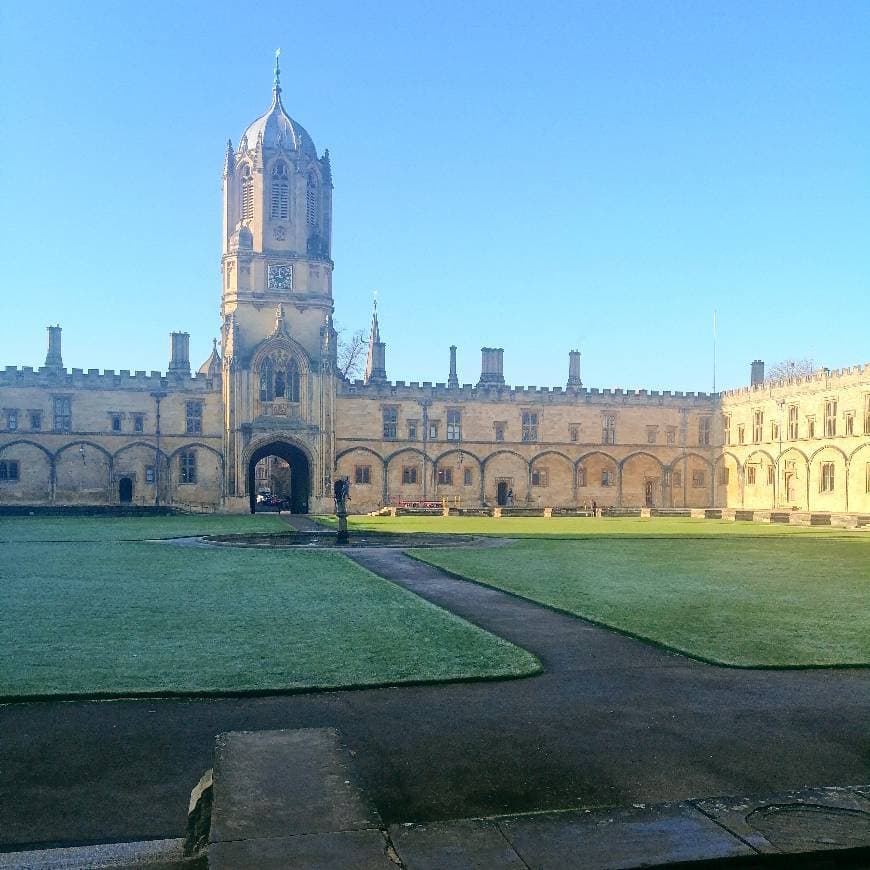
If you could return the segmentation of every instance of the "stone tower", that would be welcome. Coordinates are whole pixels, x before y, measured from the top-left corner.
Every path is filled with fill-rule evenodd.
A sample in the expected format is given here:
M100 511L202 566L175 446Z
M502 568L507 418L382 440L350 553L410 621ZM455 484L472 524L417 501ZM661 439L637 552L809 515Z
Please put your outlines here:
M268 455L278 455L292 464L293 510L313 509L331 485L335 344L332 291L331 228L332 181L328 151L320 158L308 132L288 115L282 103L278 54L271 103L267 111L246 128L235 151L228 141L223 172L222 335L225 424L226 496L253 501L253 464Z

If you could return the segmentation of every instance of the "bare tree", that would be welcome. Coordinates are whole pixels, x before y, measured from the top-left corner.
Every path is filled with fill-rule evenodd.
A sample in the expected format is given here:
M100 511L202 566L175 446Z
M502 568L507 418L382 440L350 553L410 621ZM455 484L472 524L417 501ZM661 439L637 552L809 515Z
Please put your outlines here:
M347 330L342 328L336 323L335 327L337 336L337 368L341 375L348 379L358 378L362 375L364 362L367 350L367 339L363 330L359 329L348 335Z
M773 365L767 371L765 381L771 381L803 377L813 374L816 370L813 359L808 358L801 359L787 359Z

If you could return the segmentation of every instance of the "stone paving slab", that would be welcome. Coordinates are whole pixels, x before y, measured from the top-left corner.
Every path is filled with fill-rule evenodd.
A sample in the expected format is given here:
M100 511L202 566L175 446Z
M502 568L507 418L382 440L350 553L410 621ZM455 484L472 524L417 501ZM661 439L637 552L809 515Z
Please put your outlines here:
M38 850L23 852L0 853L0 870L103 870L109 868L129 868L139 870L192 870L200 865L183 859L183 839L162 839L160 840Z
M420 825L410 824L390 826L390 835L396 850L407 870L527 870L527 866L508 842L494 820L458 820L457 821Z
M712 821L686 801L650 806L637 806L612 810L581 811L523 816L498 820L499 827L530 870L564 870L571 867L581 867L585 870L612 870L753 855L753 850L739 839Z
M692 802L706 815L735 833L761 853L785 852L793 854L870 846L870 797L861 796L868 786L850 788L818 788L787 792L763 798L753 797L719 798Z
M387 843L381 831L369 830L265 839L252 839L212 844L208 851L208 870L288 870L293 867L302 870L398 870L398 866L388 858L386 852Z
M218 735L215 742L214 769L214 798L209 843L236 840L379 828L380 818L352 779L349 752L342 746L337 730L330 728L274 731L230 732Z

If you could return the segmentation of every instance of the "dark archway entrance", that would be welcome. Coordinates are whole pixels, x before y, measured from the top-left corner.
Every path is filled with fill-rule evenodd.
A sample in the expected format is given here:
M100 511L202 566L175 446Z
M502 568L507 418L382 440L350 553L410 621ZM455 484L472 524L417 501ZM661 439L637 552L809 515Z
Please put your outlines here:
M256 467L259 461L270 456L277 456L290 465L290 510L294 513L307 513L310 492L311 472L307 455L298 447L288 442L276 441L265 445L254 451L249 461L247 472L247 482L251 514L256 512L257 485L255 478Z
M131 478L127 477L122 477L119 481L119 502L123 504L132 502L133 498L133 482Z

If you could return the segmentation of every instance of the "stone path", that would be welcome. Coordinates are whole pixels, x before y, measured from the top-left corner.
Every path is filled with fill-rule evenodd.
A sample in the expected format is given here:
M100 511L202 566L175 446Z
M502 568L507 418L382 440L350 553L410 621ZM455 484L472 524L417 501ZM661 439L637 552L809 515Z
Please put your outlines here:
M778 671L733 670L698 663L490 589L451 578L396 551L370 549L352 552L353 560L537 654L545 667L543 676L520 680L239 699L42 703L0 707L0 841L5 847L178 837L184 830L188 791L210 765L214 735L221 731L337 727L357 756L361 779L385 824L516 813L542 809L659 803L715 794L777 793L800 787L867 782L870 670Z

